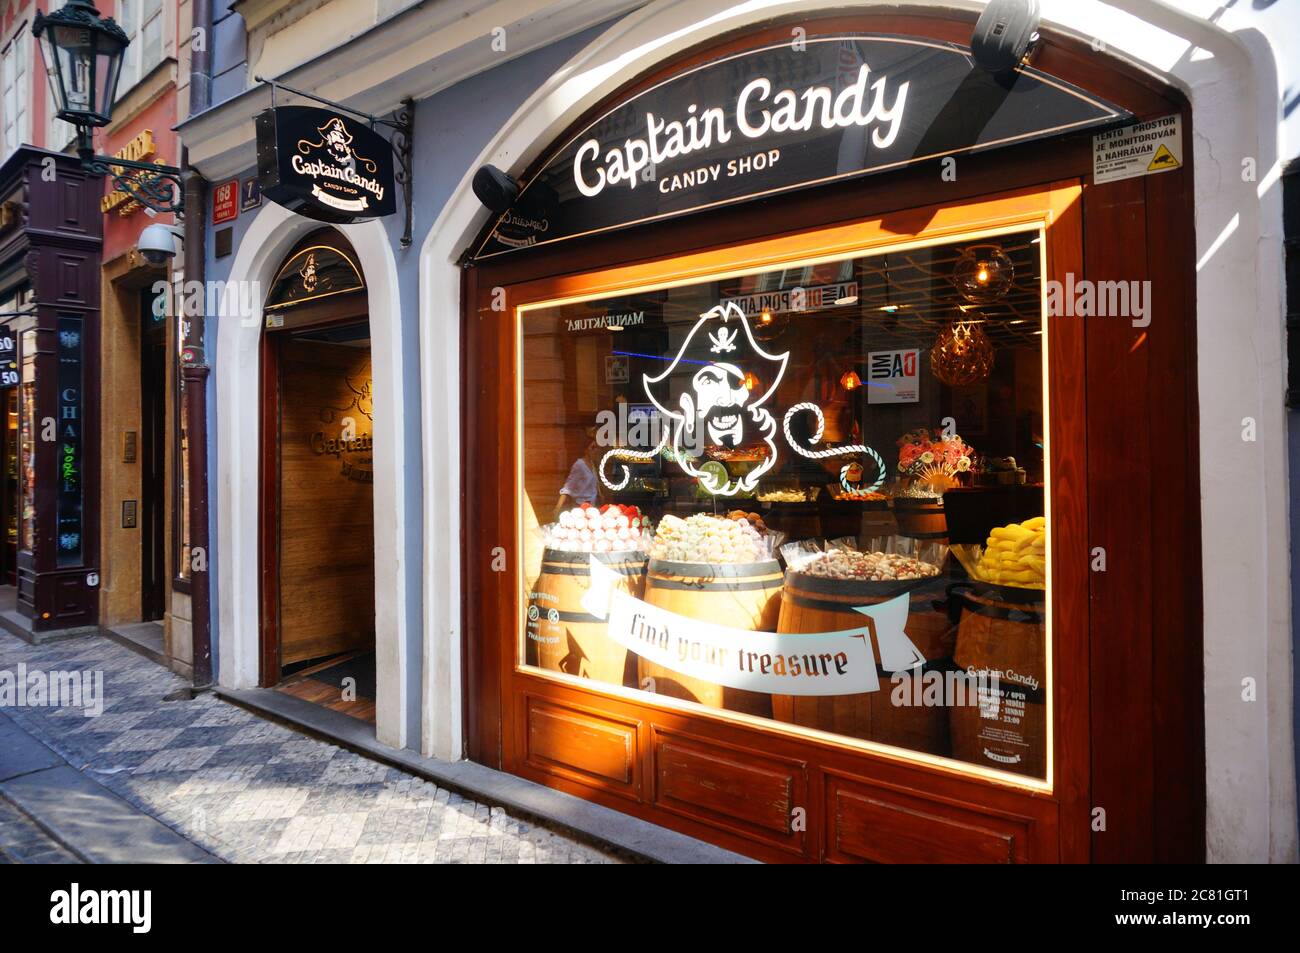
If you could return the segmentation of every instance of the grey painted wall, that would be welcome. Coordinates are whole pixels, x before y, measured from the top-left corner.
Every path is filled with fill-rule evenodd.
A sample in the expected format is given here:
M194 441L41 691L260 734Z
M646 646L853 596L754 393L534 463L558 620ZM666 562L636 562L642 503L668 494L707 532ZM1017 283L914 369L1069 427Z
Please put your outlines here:
M415 194L414 239L409 249L399 247L404 224L401 211L383 221L396 259L402 312L401 336L406 355L408 380L419 381L419 253L434 221L488 142L535 89L604 29L603 25L521 57L469 79L416 104L413 181ZM409 747L419 748L422 669L422 528L423 522L420 394L407 388L403 458L407 477L406 511L411 530L405 560L407 573L408 685L407 735ZM223 96L213 90L216 103L243 89L242 58L232 63L234 47L219 43L214 48L214 73L233 76L238 72L238 86ZM209 446L211 499L215 501L220 462L215 441L216 419L215 378L209 379ZM209 224L207 279L225 280L236 255L215 259L213 229ZM246 213L231 223L234 248L237 252L254 213ZM220 360L214 317L207 331L209 358L215 368ZM214 588L212 619L215 663L219 633L218 596ZM209 569L215 588L220 554L214 532ZM253 154L240 179L256 174ZM459 315L445 315L442 320L459 321Z

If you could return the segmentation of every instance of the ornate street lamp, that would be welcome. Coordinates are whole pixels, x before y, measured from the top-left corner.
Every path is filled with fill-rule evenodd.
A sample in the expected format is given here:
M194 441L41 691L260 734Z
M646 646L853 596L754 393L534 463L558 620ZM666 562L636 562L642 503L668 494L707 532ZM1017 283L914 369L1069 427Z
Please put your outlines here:
M181 212L179 168L94 155L93 129L111 123L123 56L130 40L111 17L102 19L90 0L71 0L63 7L48 15L37 13L33 25L33 35L38 37L58 117L77 127L78 151L83 169L92 174L111 177L115 188L155 211Z

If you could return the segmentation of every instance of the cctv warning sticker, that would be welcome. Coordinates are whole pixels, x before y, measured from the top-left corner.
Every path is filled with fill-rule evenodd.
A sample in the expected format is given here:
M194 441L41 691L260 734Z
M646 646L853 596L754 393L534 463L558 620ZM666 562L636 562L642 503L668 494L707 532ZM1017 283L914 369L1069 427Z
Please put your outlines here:
M1174 170L1182 167L1183 157L1181 118L1178 113L1152 120L1103 132L1093 137L1094 165L1094 183L1098 184L1139 176Z

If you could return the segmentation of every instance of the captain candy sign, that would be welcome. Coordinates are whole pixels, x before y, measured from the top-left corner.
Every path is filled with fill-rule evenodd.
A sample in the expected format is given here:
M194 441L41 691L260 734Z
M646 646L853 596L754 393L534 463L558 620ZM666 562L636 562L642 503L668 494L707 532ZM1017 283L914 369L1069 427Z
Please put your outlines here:
M282 106L265 110L256 117L259 180L262 195L308 218L338 224L388 215L396 210L391 145L380 135L355 119L322 109L299 106Z
M965 47L922 38L878 35L836 35L780 43L720 58L676 75L615 106L557 149L541 170L527 182L513 208L503 215L477 255L483 257L834 180L1111 123L1129 114L1028 66L1002 82L976 66Z

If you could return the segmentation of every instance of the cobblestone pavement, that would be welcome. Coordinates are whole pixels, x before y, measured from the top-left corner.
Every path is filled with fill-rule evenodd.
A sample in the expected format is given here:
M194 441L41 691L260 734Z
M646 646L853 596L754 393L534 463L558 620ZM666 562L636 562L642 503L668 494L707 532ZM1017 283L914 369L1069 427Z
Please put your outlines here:
M233 862L359 863L372 862L529 863L618 863L620 858L508 815L504 809L480 803L328 743L312 739L206 694L192 701L162 701L164 695L186 686L181 678L110 640L92 635L34 647L0 631L0 669L16 673L21 662L31 671L103 671L103 714L87 718L81 709L26 706L3 709L16 723L115 794L222 859ZM16 854L36 851L40 843L21 817L10 818L0 803L0 836L14 841Z

